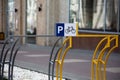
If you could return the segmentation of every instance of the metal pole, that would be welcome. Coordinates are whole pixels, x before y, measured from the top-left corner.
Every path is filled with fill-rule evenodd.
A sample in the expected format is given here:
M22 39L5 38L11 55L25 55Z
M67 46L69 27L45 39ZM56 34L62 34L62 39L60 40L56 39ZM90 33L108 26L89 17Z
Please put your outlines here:
M70 15L71 15L70 12L70 6L71 0L69 0L69 24L70 22L70 18L71 20Z
M85 33L86 33L99 34L107 34L114 35L112 34L116 35L120 35L120 33L114 32L107 32L97 31L93 30L95 31L90 30L92 31L88 30L78 30L79 34L80 32Z
M80 23L80 0L78 0L78 23Z
M47 25L47 36L49 33L49 29L50 17L49 19L50 15L50 7L51 7L49 3L50 3L50 0L46 0L46 12L47 18L46 16L47 22L46 21ZM47 38L47 46L49 42L49 38Z
M107 0L104 0L104 19L103 17L104 21L103 19L104 23L104 28L103 28L105 33L106 29L106 23L107 11Z
M28 10L28 0L26 0L25 3L25 36L27 33L27 27L28 25L27 20L28 16L27 18ZM25 43L27 43L27 38L25 38Z
M4 9L6 10L4 10L6 14L5 17L6 15L6 22L5 20L6 24L6 29L5 32L6 30L5 34L6 32L6 37L10 36L9 35L9 30L8 19L9 21L8 16L8 4L9 0L5 0L6 9L4 6Z
M120 0L118 0L118 21L117 30L118 34L120 32L119 28L120 30Z
M11 37L56 37L56 35L13 35L15 36L11 35ZM62 37L62 36L61 35L61 37Z

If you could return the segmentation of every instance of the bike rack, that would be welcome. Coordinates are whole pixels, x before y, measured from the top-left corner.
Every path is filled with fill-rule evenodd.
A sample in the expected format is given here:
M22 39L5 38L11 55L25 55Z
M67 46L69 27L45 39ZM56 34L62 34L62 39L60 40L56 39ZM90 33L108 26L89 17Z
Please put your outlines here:
M0 63L2 64L0 65L1 71L1 75L0 73L1 77L1 80L3 80L4 72L4 65L7 64L8 64L8 80L13 80L13 71L14 63L17 53L20 48L20 44L19 46L15 51L15 47L17 43L19 40L19 38L14 39L14 41L10 42L9 42L11 39L11 37L10 37L6 39L4 43L2 49L2 53L1 51L2 55L1 53L1 59L0 57L1 61ZM4 50L7 44L11 45L6 49L8 50L4 51ZM5 60L8 58L8 60L8 61ZM7 53L10 52L10 54ZM8 56L7 58L7 54Z
M76 37L83 38L102 38L98 44L97 43L97 47L96 47L94 52L93 55L91 66L91 80L94 80L95 76L94 69L96 68L96 80L100 80L102 71L102 69L101 65L104 65L104 70L103 79L101 79L101 80L105 79L103 80L106 80L106 65L109 57L112 51L117 47L118 47L118 35L112 35L104 34L106 35L102 34L79 34L78 36L78 33ZM62 80L63 76L62 77L63 73L63 70L64 60L66 56L66 55L70 48L72 48L72 37L67 37L64 41L61 48L58 49L60 50L58 50L54 59L55 59L57 60L53 60L56 61L54 63L53 61L54 65L55 67L55 63L56 62L56 80L60 80L58 79ZM103 58L105 54L106 50L108 50L106 54L105 60L103 60ZM111 47L111 42L115 42L115 45ZM101 47L103 43L105 43L104 47L100 50ZM66 43L68 43L65 49L62 48L64 47ZM97 55L98 53L98 57L96 57ZM94 66L95 64L96 66L95 68ZM54 80L53 78L51 79ZM53 73L52 76L53 77ZM48 79L50 80L50 78Z
M62 53L63 50L66 45L66 44L69 41L70 38L65 39L65 41L63 42L63 44L60 46L60 48L57 50L57 52L55 53L54 57L53 57L53 52L58 42L59 42L59 40L61 40L62 38L59 38L55 43L52 49L52 51L51 51L50 59L49 59L48 80L54 80L54 68L55 68L55 62L57 66L57 62L61 62L57 59L58 54L60 56L60 53ZM56 73L56 77L58 73ZM50 76L53 78L51 79ZM52 60L52 57L53 57L53 60ZM51 67L52 67L52 70L51 70ZM57 71L58 69L56 69ZM52 73L51 75L50 73ZM52 71L52 72L51 72ZM57 77L58 78L58 77Z
M91 80L101 80L106 80L106 67L108 60L109 57L111 53L114 49L118 47L118 35L111 35L113 36L108 36L105 38L101 40L101 43L100 41L93 55L91 66ZM100 45L106 38L107 40L107 44L105 46L100 52L97 58L96 55L96 54L100 46ZM111 47L111 46L110 42L111 44L114 40L115 44ZM96 70L96 79L95 78L95 73L94 73ZM108 50L106 54L105 51L105 50ZM103 69L102 71L102 66L100 65L103 65ZM96 68L94 67L96 64ZM102 72L103 70L103 74L102 76Z

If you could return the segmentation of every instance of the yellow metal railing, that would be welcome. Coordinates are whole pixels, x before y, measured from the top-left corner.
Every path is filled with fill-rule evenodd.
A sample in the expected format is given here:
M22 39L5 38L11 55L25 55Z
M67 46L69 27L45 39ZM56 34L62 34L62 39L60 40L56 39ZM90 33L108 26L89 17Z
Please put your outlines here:
M96 48L96 49L93 55L91 66L91 80L102 80L106 80L106 66L109 56L113 50L117 47L118 47L118 35L113 35L109 36L106 36L108 37L104 38L101 40ZM99 48L98 47L101 43L102 45L102 43L106 38L107 40L107 42L105 46L100 52L98 55L98 57L96 57L96 54ZM115 45L111 47L111 44L110 43L115 40ZM104 72L102 77L102 74L102 68ZM95 72L94 70L96 69L96 75L95 75L94 71ZM103 67L103 69L101 65L105 66ZM103 57L105 57L104 61L103 58ZM106 54L105 56L105 52L107 52ZM106 50L108 51L105 51ZM95 66L97 67L94 67ZM96 76L96 79L95 78Z
M64 59L65 59L65 57L69 49L72 47L72 37L68 37L64 40L62 47L60 48L60 50L59 49L58 55L56 60L56 80L59 80L59 77L60 77L60 80L62 80L62 73L63 73L63 63L64 63ZM69 43L68 46L66 48L65 45L67 45L67 43ZM65 46L65 49L64 49ZM63 50L65 50L63 51Z
M111 45L109 44L110 38L109 36L104 37L98 44L95 50L93 55L93 58L92 58L91 69L92 71L91 71L91 80L94 80L94 77L95 75L94 75L95 73L94 73L95 71L94 71L94 66L96 64L96 80L100 77L98 75L100 75L98 74L99 73L99 67L98 67L98 58L97 58L97 53L99 51L99 49L101 47L102 43L104 43L107 40L107 42L103 48L103 49L100 50L100 52L98 54L103 54L107 48ZM98 76L98 77L97 76Z
M76 37L83 38L81 37L86 38L102 38L98 44L93 54L91 66L91 80L106 80L106 65L110 54L117 46L118 48L118 35L111 35L95 34L84 34L78 35L78 33ZM56 61L56 80L62 80L63 76L62 78L63 74L63 68L64 60L66 56L66 55L70 48L72 48L72 37L67 37L64 41L62 46L59 51L58 54ZM110 50L105 54L107 54L104 60L102 59L106 51L106 50ZM111 43L114 41L115 41L115 45L111 47ZM105 44L103 48L103 45L101 51L100 49L102 44ZM105 66L102 68L101 65ZM103 70L103 74L102 76L102 72Z
M91 80L106 80L106 66L109 56L113 50L114 50L116 47L118 47L118 35L111 35L108 40L107 44L109 45L106 48L108 50L107 53L105 54L105 51L103 51L101 50L101 52L99 53L98 58L95 59L95 56L94 56L96 53L94 53L94 55L93 55L92 64L91 64L91 71L92 73L91 73ZM94 70L95 70L94 65L96 65L96 79L95 79L95 73L94 73ZM115 42L114 46L111 47L111 44L110 43L112 43L113 41ZM103 68L102 67L101 65L103 65ZM105 59L103 59L105 57ZM102 73L102 71L104 72ZM106 45L105 45L106 46ZM103 70L102 69L103 69Z
M79 34L78 31L78 23L76 23L76 28L77 26L76 34L77 36L75 37L84 38L102 38L98 44L97 45L93 54L91 65L91 80L106 80L106 67L108 59L111 53L114 49L118 47L118 40L119 36L118 35L102 34ZM56 80L62 80L63 70L64 58L65 60L66 55L70 48L72 48L72 38L74 37L67 37L64 41L62 46L59 51L58 54L56 61ZM111 46L112 42L114 42L114 46ZM106 57L105 58L105 59L102 58ZM104 47L103 45L104 43ZM103 68L102 66L103 64Z

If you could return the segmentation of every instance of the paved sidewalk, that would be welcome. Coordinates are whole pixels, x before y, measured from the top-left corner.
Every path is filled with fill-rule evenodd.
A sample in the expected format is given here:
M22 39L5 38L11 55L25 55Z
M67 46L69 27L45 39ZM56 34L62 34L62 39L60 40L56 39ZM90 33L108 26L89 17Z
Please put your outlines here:
M65 62L63 70L64 71L63 76L71 80L90 80L91 61L93 53L93 51L81 50L70 50L67 55L65 59ZM52 47L44 47L32 45L23 45L16 58L16 63L15 63L16 65L21 67L26 68L33 70L38 71L42 73L46 73L47 75L48 71L48 63L50 54ZM107 66L107 80L120 80L120 53L112 53L110 56Z

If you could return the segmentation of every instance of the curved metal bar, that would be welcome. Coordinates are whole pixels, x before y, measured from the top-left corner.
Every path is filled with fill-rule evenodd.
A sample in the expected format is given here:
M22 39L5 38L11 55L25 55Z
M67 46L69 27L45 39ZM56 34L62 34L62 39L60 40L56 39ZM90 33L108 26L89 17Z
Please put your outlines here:
M60 58L62 54L62 50L65 45L70 38L71 37L67 37L64 41L62 46L57 56L56 63L57 61L56 68L56 77L57 79L55 80L58 80L58 77L59 73L58 75L59 70L58 70L60 63L61 63Z
M101 77L100 73L101 75L100 70L102 68L98 67L102 64L98 63L100 62L99 56L101 56L101 54L104 54L106 49L110 47L111 46L106 45L105 46L101 51L99 54L98 59L97 57L96 68L96 80L99 80L100 79L99 74ZM106 42L109 43L109 42L110 41Z
M60 80L62 80L63 67L64 60L66 56L67 53L71 47L70 45L65 51L63 55L60 67Z
M97 60L96 61L96 77L97 79L96 80L100 79L101 80L102 80L101 77L102 79L101 75L102 76L101 72L102 74L101 69L101 56L102 58L105 53L106 49L110 47L110 37L109 37L107 42L105 46L101 51L98 56Z
M70 37L69 41L69 45L65 50L62 57L60 69L60 80L62 80L63 67L64 60L67 54L67 53L72 46L72 37Z
M1 62L2 68L1 66L2 70L1 80L3 80L4 72L4 68L5 62L9 49L10 51L10 46L6 51L4 57L3 58L3 62Z
M50 55L49 61L48 74L48 80L50 80L50 76L51 74L50 75L51 71L51 65L53 54L54 50L56 46L60 39L61 40L63 38L59 38L55 43L53 47ZM53 75L52 73L52 78L53 76ZM53 63L54 63L54 62L53 61ZM53 78L52 79L53 80Z
M106 80L106 65L111 52L117 47L119 47L115 45L115 46L110 49L108 53L107 57L105 61L104 68L104 80Z
M109 56L112 51L117 47L118 47L118 35L114 36L109 36L108 41L107 43L109 44L106 44L105 48L103 48L103 50L99 53L96 63L94 63L93 62L92 67L93 71L92 69L93 72L92 73L94 72L94 66L93 68L94 64L96 64L96 80L100 80L98 79L103 80L106 80L106 64ZM116 42L115 46L112 47L108 52L105 58L105 61L103 60L102 59L104 55L106 49L111 47L110 46L111 41L115 40L116 38ZM104 72L102 75L102 70L101 72L102 66L101 65L102 65L104 66L103 70L104 68ZM93 78L95 76L91 77ZM112 37L111 39L109 38ZM104 76L103 78L101 77ZM95 74L91 74L93 75ZM91 79L93 80L95 79ZM102 78L103 79L101 79L101 78Z
M55 62L58 54L62 48L59 48L57 52L54 57L52 69L52 80L54 80L54 74Z
M99 76L103 79L101 80L106 80L106 62L107 64L106 58L108 61L108 58L111 52L117 47L118 47L117 44L119 43L116 44L110 49L106 55L105 60L106 61L102 60L104 54L100 54L102 55L98 57L101 57L99 59L99 63L98 67L100 68L100 71L99 71L101 74L99 74L103 76ZM110 42L116 39L116 38L117 37L113 37L113 39L112 37L109 43L112 43ZM99 65L103 65L103 71L104 69L103 73L103 75L101 70L102 68L102 67ZM117 42L117 41L116 40L116 42Z
M63 43L62 49L68 40L69 40L70 45L69 43L69 45L65 50L63 54L63 57L61 52L63 51L62 50L58 53L57 60L56 71L56 75L57 79L55 80L58 80L58 72L59 72L58 68L60 67L60 80L62 80L62 68L64 60L65 57L68 51L72 46L72 37L69 37L66 39L65 40ZM62 61L60 61L60 57L62 56Z
M104 53L102 53L98 56L99 61L102 60ZM112 39L110 39L108 43L109 43L109 46L111 41L112 41L117 38L116 37L113 37ZM118 44L118 43L117 43ZM109 47L110 47L110 46ZM108 53L107 54L108 54Z
M104 80L106 80L106 67L108 60L109 57L113 50L118 47L118 36L115 37L111 39L112 42L115 38L116 39L116 43L108 52L105 58L105 59L104 63L101 64L104 64L104 78L103 76Z
M15 59L19 49L20 49L20 45L16 50L13 56L13 58L11 64L12 68L11 66L11 80L13 80L13 71Z
M18 37L13 44L12 43L11 50L9 59L9 63L8 74L8 80L10 80L11 72L11 63L10 62L12 61L13 51L15 47L15 46L17 43L19 39Z
M56 80L58 80L59 74L59 68L60 60L56 59ZM58 58L58 54L61 54L62 52L63 46L62 46L59 51L57 55Z
M4 42L1 53L0 57L0 61L2 61L3 53L7 43L10 38L8 37Z
M116 38L111 39L111 41L114 39L116 39L116 42L115 46L112 47L107 54L105 59L105 63L108 62L108 59L112 51L117 47L118 47L118 36L114 37Z
M58 77L59 73L58 75L59 70L58 70L60 62L60 57L62 53L62 50L64 46L69 39L69 37L65 39L60 50L59 51L57 55L56 64L56 80L58 80Z
M1 70L2 71L1 69L3 68L1 68L3 60L3 56L5 48L10 38L9 36L4 42L4 44L3 44L0 56L0 64L1 62L0 67L0 75L2 74Z
M108 37L104 37L98 44L93 54L92 60L96 58L97 52L102 43L107 39L108 39Z
M63 43L62 48L64 47L64 46L70 38L71 37L69 37L65 39ZM62 53L59 53L57 59L58 60L60 60L61 54ZM62 51L61 50L61 52L62 52Z
M107 39L109 38L107 36L103 38L98 44L93 54L91 66L91 80L94 80L94 66L95 62L94 62L96 58L97 52L102 43ZM109 46L108 44L107 46ZM105 48L106 48L106 47L105 46ZM103 49L103 51L104 51L104 50ZM98 73L98 72L97 71L97 73Z

